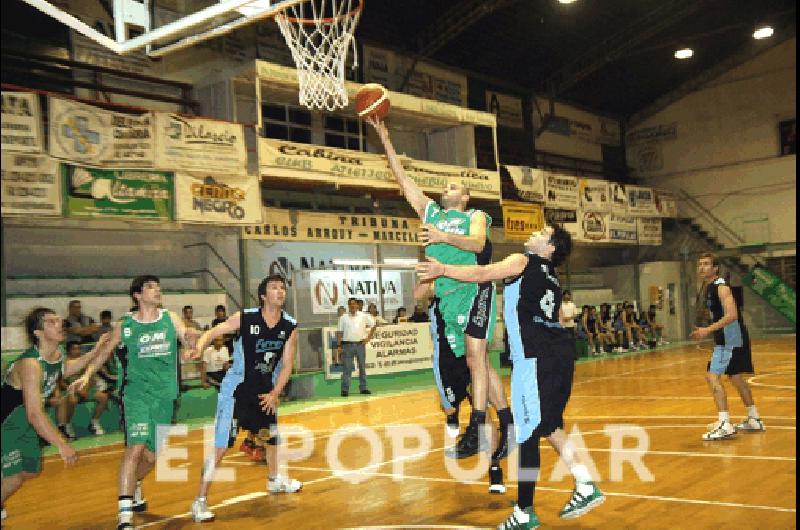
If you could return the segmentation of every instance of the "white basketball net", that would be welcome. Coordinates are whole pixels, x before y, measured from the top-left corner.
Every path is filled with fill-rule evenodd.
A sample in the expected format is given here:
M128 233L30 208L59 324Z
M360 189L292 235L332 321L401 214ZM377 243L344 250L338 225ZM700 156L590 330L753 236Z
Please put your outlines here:
M347 106L348 98L344 83L344 72L348 46L353 43L354 65L356 67L354 31L361 14L361 0L309 0L292 6L275 16L277 22L295 61L298 75L300 104L310 109L315 109L332 111Z

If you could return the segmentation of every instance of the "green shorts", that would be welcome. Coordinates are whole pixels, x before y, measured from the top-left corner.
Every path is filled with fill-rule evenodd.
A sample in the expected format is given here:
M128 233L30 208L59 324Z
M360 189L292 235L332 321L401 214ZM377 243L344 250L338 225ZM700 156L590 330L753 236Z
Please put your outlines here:
M38 435L32 426L28 423L24 408L19 406L17 410L13 411L2 424L2 478L12 477L22 472L37 473L41 472L41 463L42 451L40 447Z
M122 421L124 429L126 446L142 444L147 446L150 451L157 452L157 434L159 425L169 426L171 424L175 405L175 400L149 394L133 393L127 389L123 393L122 406Z

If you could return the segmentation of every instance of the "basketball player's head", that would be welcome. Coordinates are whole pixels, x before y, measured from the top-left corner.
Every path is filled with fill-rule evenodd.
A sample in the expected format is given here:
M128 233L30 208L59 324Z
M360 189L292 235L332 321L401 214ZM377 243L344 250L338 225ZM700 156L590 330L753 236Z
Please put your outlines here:
M257 290L258 295L262 308L267 306L274 307L282 307L285 302L287 292L285 279L280 275L276 274L272 274L263 279L260 283Z
M552 265L555 267L559 266L569 255L571 251L571 237L568 232L558 225L547 224L540 230L532 233L529 239L525 244L525 248L530 252L551 261Z
M465 210L470 197L469 190L461 180L457 178L450 178L444 188L440 201L443 208L457 210Z
M42 307L38 307L31 310L25 318L24 323L28 339L31 344L38 346L44 341L57 343L63 341L64 337L63 326L63 320L51 309Z
M712 253L704 253L699 257L697 266L700 279L704 281L710 281L715 279L719 274L719 264L716 255Z
M133 279L129 292L133 302L133 306L132 310L139 310L145 307L150 307L157 308L161 303L161 291L159 278L153 275L142 275Z

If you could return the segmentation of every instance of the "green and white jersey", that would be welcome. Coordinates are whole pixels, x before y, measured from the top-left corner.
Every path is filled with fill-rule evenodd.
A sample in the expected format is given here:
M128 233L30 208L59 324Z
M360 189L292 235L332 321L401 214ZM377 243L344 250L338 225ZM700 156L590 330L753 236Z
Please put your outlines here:
M472 218L480 211L471 209L466 211L446 210L434 201L430 200L426 206L424 214L424 223L433 225L437 229L447 233L466 236L470 235L470 225ZM483 251L477 254L445 243L436 243L426 247L425 252L426 256L434 258L442 263L453 265L466 265L485 264L489 262L491 257L491 251L489 247L487 259L482 259ZM476 284L462 282L450 278L440 277L434 281L435 292L437 297L442 298L462 289L477 290ZM485 214L487 221L487 230L491 223L491 218Z
M32 358L38 361L42 371L42 376L40 390L43 405L45 400L51 396L57 385L59 378L63 372L66 355L63 347L59 346L59 358L51 363L44 359L36 346L32 346L17 357L8 367L4 377L1 392L2 396L2 426L6 427L8 422L28 423L23 403L23 394L21 389L14 388L10 383L10 375L15 364L24 358Z
M122 372L120 386L124 393L148 394L174 400L178 395L178 355L177 332L167 309L160 309L158 318L151 322L142 322L135 319L132 313L125 314L120 321L121 342L125 347L125 354L120 360Z

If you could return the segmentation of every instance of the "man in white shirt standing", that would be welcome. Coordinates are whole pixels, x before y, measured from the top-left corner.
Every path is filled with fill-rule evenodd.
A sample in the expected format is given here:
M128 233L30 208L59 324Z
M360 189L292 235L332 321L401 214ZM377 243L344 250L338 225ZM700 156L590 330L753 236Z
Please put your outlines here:
M561 306L560 317L561 325L571 333L575 338L576 334L576 319L578 315L577 309L572 299L570 290L565 290L563 293L563 298Z
M361 394L372 394L367 388L365 357L365 346L371 340L375 330L375 322L369 314L359 311L357 299L351 297L348 301L348 312L341 316L339 320L337 333L338 349L344 364L341 381L341 395L346 398L349 394L350 383L353 367L354 357L357 357L359 366L359 385Z

